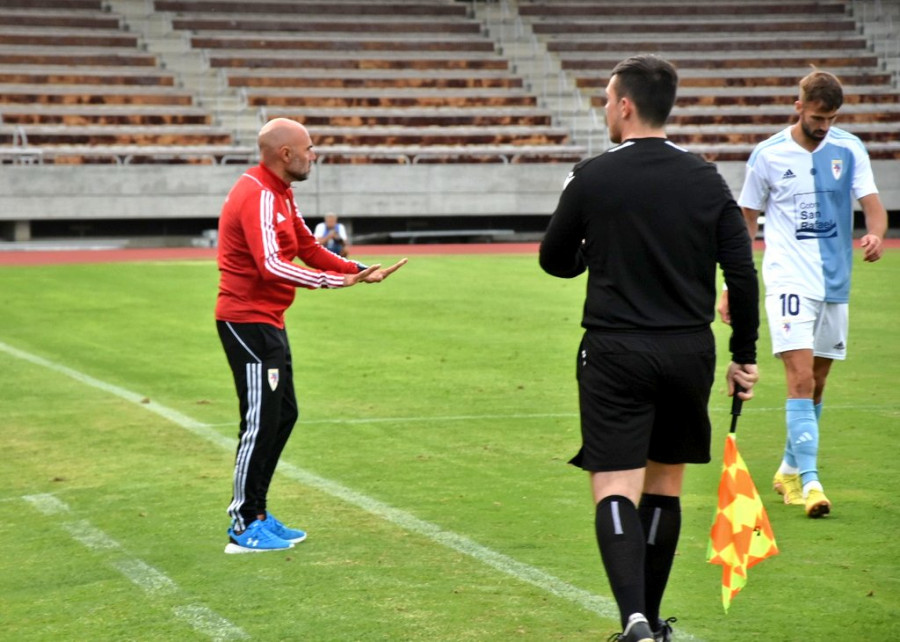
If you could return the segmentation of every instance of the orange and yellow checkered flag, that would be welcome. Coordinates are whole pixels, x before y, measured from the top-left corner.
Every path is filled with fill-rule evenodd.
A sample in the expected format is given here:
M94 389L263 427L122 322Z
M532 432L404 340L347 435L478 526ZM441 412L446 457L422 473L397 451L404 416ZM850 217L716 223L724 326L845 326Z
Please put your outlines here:
M707 557L708 563L722 565L722 600L726 613L733 598L746 585L748 569L768 557L778 553L773 532L766 512L748 469L737 448L734 430L736 416L740 414L740 403L733 410L732 433L728 435L725 447L723 467L718 493L718 507L711 530Z

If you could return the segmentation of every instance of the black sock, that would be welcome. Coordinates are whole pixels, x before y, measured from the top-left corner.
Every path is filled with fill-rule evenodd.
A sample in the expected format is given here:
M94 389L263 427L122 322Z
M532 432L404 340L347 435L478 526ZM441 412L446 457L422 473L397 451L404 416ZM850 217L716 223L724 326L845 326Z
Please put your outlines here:
M645 614L652 628L656 629L658 621L660 606L674 558L681 526L681 512L680 501L678 497L649 494L642 494L638 511L646 537L645 574L645 601L647 610Z
M610 496L603 499L596 507L595 526L597 539L603 563L615 598L620 611L623 629L629 616L634 613L644 613L644 566L645 550L643 530L638 512L632 501L623 496Z

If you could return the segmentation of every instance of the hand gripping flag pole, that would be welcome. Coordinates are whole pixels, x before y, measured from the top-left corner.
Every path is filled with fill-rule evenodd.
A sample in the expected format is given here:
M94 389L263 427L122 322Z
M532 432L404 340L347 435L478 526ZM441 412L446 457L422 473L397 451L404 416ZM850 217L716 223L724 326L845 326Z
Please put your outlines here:
M722 472L718 492L718 506L710 534L707 562L722 565L722 602L726 613L733 598L746 585L748 569L770 556L777 554L778 550L768 517L748 469L736 447L736 432L737 420L741 413L742 401L738 395L740 388L736 387L732 403L730 432L726 439Z

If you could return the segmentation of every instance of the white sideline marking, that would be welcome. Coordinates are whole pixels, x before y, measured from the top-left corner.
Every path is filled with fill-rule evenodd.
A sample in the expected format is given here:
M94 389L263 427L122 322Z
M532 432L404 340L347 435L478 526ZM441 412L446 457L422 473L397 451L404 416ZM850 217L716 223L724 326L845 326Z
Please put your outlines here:
M196 630L207 635L217 642L224 642L229 640L244 639L248 637L243 631L207 607L200 605L174 606L173 611L177 617L187 622Z
M51 494L26 495L22 499L30 503L40 512L45 515L53 515L68 512L69 508L66 504Z
M63 523L62 528L68 532L71 537L86 547L94 551L113 550L121 548L120 544L100 530L95 527L86 520L79 520L79 521Z
M160 571L138 559L130 558L113 562L112 566L144 591L151 594L172 594L177 592L178 588L174 581Z
M572 412L568 413L543 413L521 414L516 413L431 416L381 417L346 418L315 418L311 419L301 418L298 423L307 425L314 424L365 424L388 423L428 422L433 423L442 422L487 420L498 419L518 419L522 420L539 419L554 419L577 418L579 413ZM877 411L893 409L897 409L897 404L826 404L826 410L856 410ZM784 411L784 406L768 407L754 406L752 402L745 402L741 413L769 412ZM730 407L730 398L721 401L721 405L712 409L717 412L728 411ZM216 427L237 426L237 421L224 423L205 424L210 427Z
M356 424L379 423L430 422L453 421L467 421L501 419L524 419L571 418L578 417L577 413L547 413L519 414L513 413L509 414L456 415L446 416L420 416L398 417L340 418L305 419L299 422L306 424Z
M382 417L344 418L302 418L297 422L302 425L326 424L349 425L363 424L427 422L432 423L462 421L471 421L501 419L517 419L521 420L578 418L578 413L543 413L521 414L516 413L430 416ZM897 409L897 404L831 404L826 406L826 410L851 410L874 411L893 410ZM744 402L752 405L744 405L741 413L774 412L784 411L784 406L770 407L753 406L751 402ZM237 420L228 422L208 424L200 424L211 428L237 426ZM724 405L713 408L715 412L727 411L730 406L730 398L720 402Z
M512 577L534 586L605 618L618 619L618 610L613 599L593 594L570 584L540 569L521 562L482 545L467 537L445 529L363 494L286 462L279 462L278 472L290 478L349 503L412 532L426 537L444 546L473 558ZM208 426L175 410L154 402L143 403L145 397L49 360L17 349L0 342L0 350L24 360L61 373L89 386L96 388L136 404L159 415L209 442L233 452L238 440L220 434ZM698 640L680 628L678 633L679 639Z
M501 419L516 419L523 420L557 418L578 418L578 413L542 413L524 414L510 413L508 414L455 415L439 416L374 417L350 418L300 418L297 423L301 425L326 424L348 425L361 424L392 423L406 423L427 422L432 423L462 421L471 421ZM237 427L238 421L209 424L204 424L210 428L222 427Z
M117 558L107 560L110 565L137 586L150 595L169 595L177 593L179 589L176 583L164 573L140 560L124 553L119 543L85 519L63 523L61 527L77 541L89 549L96 552L113 550L119 551ZM173 607L174 614L193 628L217 641L240 639L248 639L247 634L227 620L202 605L191 604ZM71 513L69 506L52 494L23 495L22 499L29 503L44 515L54 515Z
M294 480L333 496L390 522L406 530L426 537L446 547L471 557L493 568L578 605L603 617L618 618L618 609L611 599L593 594L570 584L544 571L486 547L463 535L446 530L435 524L421 519L404 510L398 509L333 481L322 477L286 462L280 462L278 469L280 473Z

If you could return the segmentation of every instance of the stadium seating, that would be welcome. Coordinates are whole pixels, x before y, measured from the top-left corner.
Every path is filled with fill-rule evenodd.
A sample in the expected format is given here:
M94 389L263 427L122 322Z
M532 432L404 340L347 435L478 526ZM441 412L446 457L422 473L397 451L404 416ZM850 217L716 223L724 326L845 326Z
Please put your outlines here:
M125 30L122 17L105 10L100 0L0 0L0 145L3 151L0 162L54 162L58 163L163 161L216 162L235 148L232 133L215 125L212 113L195 105L195 97L189 89L179 87L174 74L159 67L157 58L141 49L140 36Z
M315 126L314 139L326 162L525 162L552 159L579 160L585 149L572 144L567 131L554 126L549 112L538 107L537 99L510 70L508 61L496 52L494 42L483 34L479 23L469 17L467 4L442 0L390 0L383 2L353 2L275 1L250 4L233 0L155 0L156 10L171 12L173 28L190 34L191 43L222 76L223 84L237 91L250 109L259 109L262 118L287 117Z
M466 2L451 0L259 0L147 0L150 6L205 64L220 93L235 100L243 117L241 121L201 96L198 90L146 50L143 39L101 0L0 0L0 158L0 162L38 159L42 162L211 162L250 157L258 124L272 117L290 117L311 126L325 162L511 162L576 161L586 153L522 76L516 74ZM659 52L677 63L682 83L668 131L672 139L716 160L743 160L754 144L791 120L797 80L813 65L838 73L848 91L839 124L863 137L874 159L900 159L900 96L849 13L849 0L637 0L626 5L614 0L521 0L513 6L596 109L602 108L609 71L618 60L637 51ZM16 152L18 147L39 147L41 154Z
M672 139L715 160L745 160L753 145L773 134L776 127L792 122L798 80L815 66L838 74L845 86L845 101L838 124L863 137L873 159L900 159L900 95L848 12L849 3L844 0L797 1L789 3L773 0L671 0L638 0L626 6L611 0L519 0L518 11L597 109L604 105L609 71L621 59L637 52L656 52L677 64L681 79L678 99L667 130Z
M344 219L371 222L370 231L402 217L467 217L457 232L518 226L494 217L525 216L527 229L554 208L567 166L598 149L604 138L601 109L612 65L631 53L653 50L675 61L682 79L680 97L667 128L673 139L718 162L730 186L739 186L752 145L792 121L796 82L814 64L838 73L848 89L838 124L860 134L867 143L886 203L897 209L896 162L899 158L900 104L895 87L898 62L884 59L893 50L891 25L872 31L872 9L862 29L860 3L843 0L490 0L0 0L0 163L22 165L3 172L5 204L0 213L0 237L28 240L31 220L169 218L200 219L215 215L237 167L115 168L128 182L128 190L98 187L108 168L30 167L35 164L246 164L255 158L255 135L269 117L291 117L309 125L323 163L303 207L311 217L338 210ZM56 205L48 206L32 187L52 184ZM379 163L409 164L397 171L384 172ZM421 167L417 164L479 163L473 166ZM430 225L415 223L407 232L429 231ZM37 227L35 235L49 234L53 226ZM561 160L560 168L533 165Z

